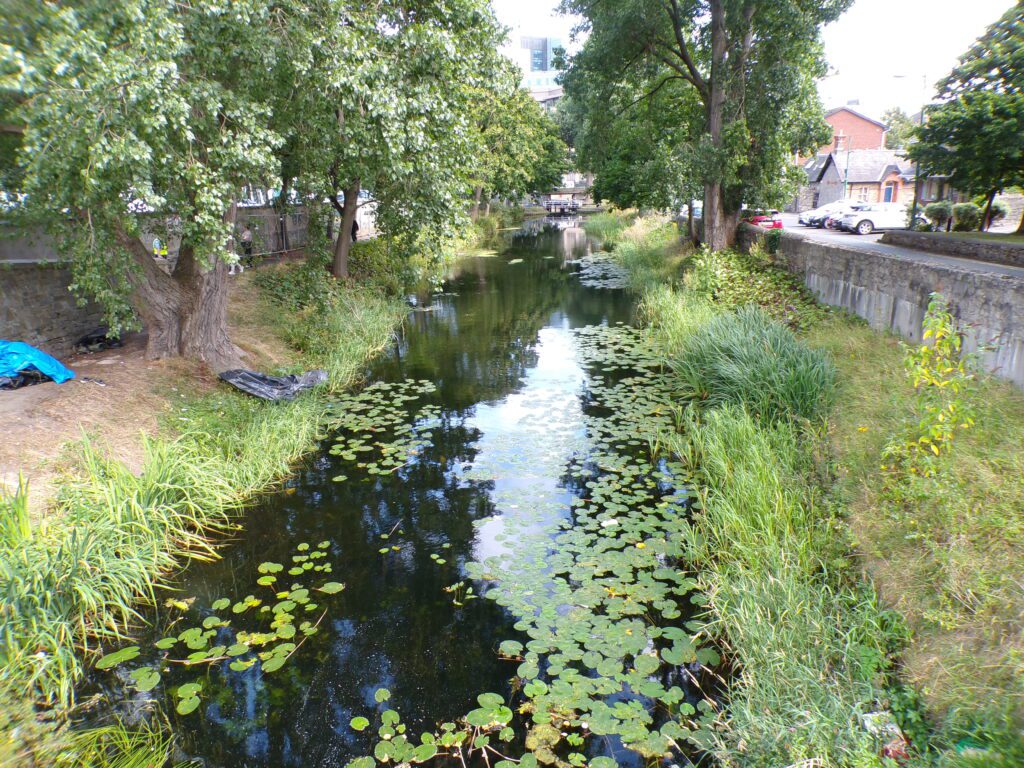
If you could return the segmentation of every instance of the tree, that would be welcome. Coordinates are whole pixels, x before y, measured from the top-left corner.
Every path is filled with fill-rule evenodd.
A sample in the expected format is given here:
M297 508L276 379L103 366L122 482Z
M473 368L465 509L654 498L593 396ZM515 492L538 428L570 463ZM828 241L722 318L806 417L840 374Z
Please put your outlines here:
M909 140L913 137L914 123L908 115L899 107L894 107L887 110L883 115L882 120L888 128L885 139L886 149L903 149L907 147Z
M918 142L910 150L911 157L920 162L923 172L948 175L954 187L973 195L984 195L987 201L982 226L986 229L991 220L992 204L998 191L1006 187L1024 183L1024 55L1024 5L1019 3L986 31L961 59L959 64L939 86L942 103L926 109L926 124L917 130ZM1024 219L1018 231L1024 234Z
M62 4L14 0L0 17L2 88L19 95L8 119L21 129L19 193L24 194L25 211L40 215L70 261L76 291L102 300L115 330L133 323L136 312L149 332L147 352L150 357L187 355L221 369L236 362L237 351L228 338L226 311L226 263L233 258L230 245L237 192L245 181L264 178L273 169L278 137L266 127L267 110L258 95L260 74L257 64L273 45L267 21L268 4L260 0L172 2L168 0L81 0ZM141 210L151 221L164 221L182 237L176 268L170 274L158 266L141 240Z
M419 0L412 2L393 0L356 5L342 0L302 0L291 17L291 50L309 52L293 64L286 61L284 81L297 84L291 93L285 93L286 137L294 137L302 186L328 201L342 217L333 246L332 272L338 277L347 277L352 225L358 206L371 200L375 203L378 230L404 246L442 241L458 217L458 202L470 187L469 174L481 146L471 129L472 94L492 81L498 60L495 49L501 33L485 0ZM432 230L434 237L416 238L424 230Z
M825 72L818 32L821 25L837 18L850 4L850 0L626 0L614 3L595 3L588 0L563 0L563 9L579 14L590 34L581 51L572 60L565 87L573 99L588 89L625 90L638 100L672 86L699 109L697 128L689 130L688 139L698 181L703 185L705 241L714 249L725 248L734 240L741 204L777 203L790 192L788 167L795 152L808 153L827 139L813 80ZM619 117L630 119L627 109Z
M507 199L517 199L530 192L546 191L557 185L568 168L568 150L561 138L557 124L520 84L521 72L509 62L503 62L496 79L475 90L473 114L482 149L474 161L474 198L471 217L476 218L481 201L495 196Z

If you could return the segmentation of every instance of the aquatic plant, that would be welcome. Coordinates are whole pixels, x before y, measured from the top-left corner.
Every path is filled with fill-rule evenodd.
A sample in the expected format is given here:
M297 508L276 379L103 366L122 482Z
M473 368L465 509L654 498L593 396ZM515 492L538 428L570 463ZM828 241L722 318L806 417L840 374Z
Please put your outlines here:
M102 656L95 665L98 670L111 670L142 657L146 663L131 669L129 676L136 691L146 693L156 688L169 668L176 666L191 668L225 663L232 672L241 673L258 664L261 671L267 675L280 669L308 638L315 634L326 610L314 615L321 607L311 599L311 590L327 595L337 594L345 587L331 580L311 588L298 581L285 588L278 584L286 575L295 578L306 575L331 573L331 564L324 561L330 542L324 541L313 547L305 543L299 544L287 570L285 563L265 562L258 566L257 591L263 598L252 594L233 600L227 597L218 598L206 609L196 610L193 600L168 599L168 606L185 612L196 621L175 634L170 634L152 644L157 655L151 659L136 645L127 646ZM175 686L176 710L181 715L189 714L198 708L203 687L202 681L193 681ZM235 629L232 624L247 615L251 617L250 629Z

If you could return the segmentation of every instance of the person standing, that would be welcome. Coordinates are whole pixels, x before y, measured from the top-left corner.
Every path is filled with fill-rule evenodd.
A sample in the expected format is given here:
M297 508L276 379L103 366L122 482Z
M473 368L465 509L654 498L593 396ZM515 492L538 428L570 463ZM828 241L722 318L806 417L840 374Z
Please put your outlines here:
M249 267L253 266L253 236L251 231L247 225L243 224L240 239L243 251L243 261L245 265Z
M357 241L357 234L359 229L359 225L357 219L353 219L351 234L351 240L353 243Z

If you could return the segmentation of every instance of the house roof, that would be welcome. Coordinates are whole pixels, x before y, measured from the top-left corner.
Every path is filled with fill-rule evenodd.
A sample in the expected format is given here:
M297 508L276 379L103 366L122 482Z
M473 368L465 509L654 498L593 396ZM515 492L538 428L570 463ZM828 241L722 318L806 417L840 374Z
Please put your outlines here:
M871 118L847 106L843 106L829 110L825 114L825 118L831 117L833 115L843 111L849 112L855 116L882 128L888 131L888 126L882 122Z
M853 150L849 152L837 152L829 154L828 159L834 163L841 179L848 183L879 183L893 171L907 177L913 178L913 164L895 150ZM819 180L824 172L825 166L823 166L818 175Z
M803 169L807 176L808 183L815 183L821 181L821 175L827 165L830 155L827 153L816 155L805 162Z

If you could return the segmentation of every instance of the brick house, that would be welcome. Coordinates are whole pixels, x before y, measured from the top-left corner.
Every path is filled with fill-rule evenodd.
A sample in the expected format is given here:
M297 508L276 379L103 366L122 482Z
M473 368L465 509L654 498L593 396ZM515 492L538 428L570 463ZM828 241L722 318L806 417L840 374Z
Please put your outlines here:
M826 154L830 152L865 150L885 150L885 138L888 128L884 123L870 118L848 107L841 107L828 111L825 115L825 119L832 129L832 138L829 143L820 147L817 154Z

